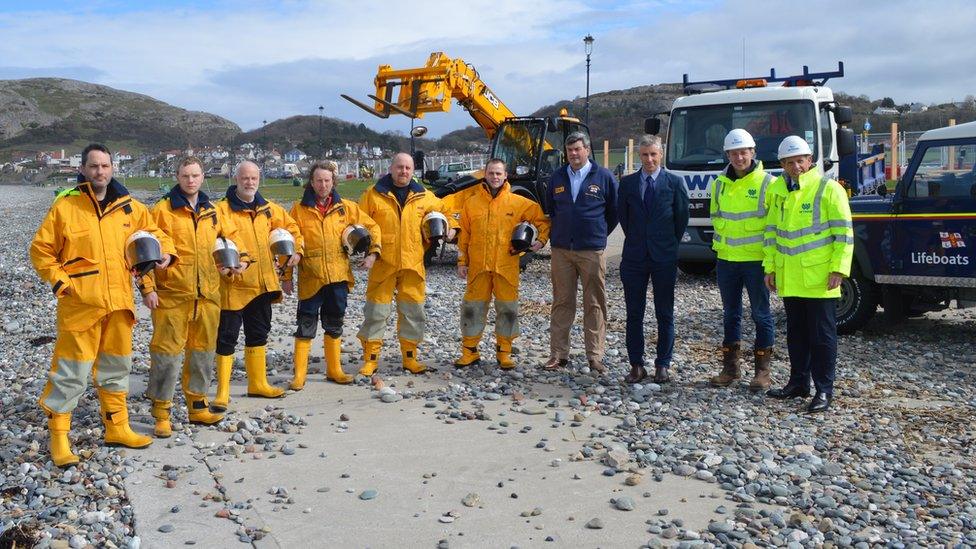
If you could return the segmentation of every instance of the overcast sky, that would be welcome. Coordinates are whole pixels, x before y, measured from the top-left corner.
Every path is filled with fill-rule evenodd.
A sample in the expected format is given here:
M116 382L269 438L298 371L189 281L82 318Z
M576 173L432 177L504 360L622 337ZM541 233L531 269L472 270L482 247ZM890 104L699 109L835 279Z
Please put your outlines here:
M321 104L327 115L367 124L378 131L409 129L405 116L380 121L338 97L341 92L363 98L372 91L377 65L390 64L397 68L422 66L431 51L442 51L473 64L490 87L516 114L527 114L544 105L585 94L585 55L582 39L588 32L594 36L590 93L679 80L684 72L694 80L735 77L766 74L775 66L779 75L798 73L805 64L813 71L833 70L843 60L847 76L830 82L833 89L874 98L890 96L897 102L942 102L976 94L976 4L971 0L921 2L828 0L812 2L680 1L473 0L442 2L429 0L340 2L289 0L253 2L215 2L90 0L84 3L0 0L0 79L52 76L78 79L149 95L177 106L220 114L248 130L273 120L297 114L317 114ZM450 114L428 115L423 120L435 137L473 122L456 104Z

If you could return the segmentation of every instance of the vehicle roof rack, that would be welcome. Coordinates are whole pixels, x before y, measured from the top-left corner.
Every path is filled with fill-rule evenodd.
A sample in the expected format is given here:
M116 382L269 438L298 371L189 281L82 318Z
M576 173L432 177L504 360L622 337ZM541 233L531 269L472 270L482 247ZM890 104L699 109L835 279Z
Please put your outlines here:
M724 89L735 89L739 82L747 80L764 80L768 83L775 82L782 82L784 87L811 86L822 86L831 78L844 77L844 65L843 61L838 61L838 69L834 71L814 73L809 72L808 66L804 65L802 74L777 78L775 68L771 68L769 75L754 77L718 80L691 82L687 73L683 74L683 86L685 93L699 93Z

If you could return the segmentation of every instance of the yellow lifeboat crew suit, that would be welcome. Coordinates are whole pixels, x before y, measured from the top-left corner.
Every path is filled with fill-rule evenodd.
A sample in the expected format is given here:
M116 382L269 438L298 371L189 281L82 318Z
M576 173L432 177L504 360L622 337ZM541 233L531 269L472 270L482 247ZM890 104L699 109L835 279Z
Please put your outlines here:
M391 175L387 174L365 192L360 199L360 209L378 224L381 235L381 253L370 271L367 284L363 323L358 333L364 349L364 364L359 373L369 376L376 371L386 322L392 310L393 292L397 292L398 332L404 368L413 373L422 373L427 368L417 360L416 349L423 338L426 318L424 308L426 275L423 259L425 245L422 235L422 221L428 213L436 211L448 215L441 200L414 179L406 187L396 188ZM456 226L456 222L449 219L451 226Z
M38 404L49 416L51 458L58 467L78 463L78 457L71 452L67 436L72 412L84 392L91 373L98 395L107 444L141 449L151 444L151 438L134 433L129 426L126 400L132 361L132 327L136 324L132 278L124 256L127 237L139 230L150 232L159 240L163 254L175 255L174 243L156 225L146 206L131 197L127 189L114 179L109 182L104 199L99 202L91 184L79 176L80 184L57 197L36 233L30 247L31 261L39 276L50 284L57 299L57 335L49 375Z
M290 212L303 236L305 252L298 266L298 296L297 327L294 344L294 360L295 374L290 389L301 390L305 383L311 341L315 336L317 322L321 319L324 336L323 344L327 378L337 383L349 383L353 378L341 369L341 336L348 295L355 283L348 255L343 247L342 234L349 225L363 225L370 232L370 247L367 253L379 254L381 235L378 225L352 201L341 198L334 186L326 204L319 204L314 189L307 187L301 201L294 204ZM285 278L290 279L292 274L286 273Z
M245 338L245 365L248 381L247 395L275 399L283 394L285 390L270 385L267 380L266 345L271 326L271 305L282 300L280 280L275 259L271 254L269 239L271 230L281 228L287 230L295 239L295 254L302 254L302 236L296 223L280 205L267 200L258 192L252 203L244 203L236 194L237 185L231 185L217 207L222 221L234 226L238 239L235 243L248 251L249 265L240 277L221 278L221 309L216 350L217 391L212 407L216 411L225 411L229 401L229 387L235 347L242 325Z
M539 230L537 240L543 243L547 241L551 223L536 202L511 192L510 184L506 181L494 194L486 182L479 185L476 192L470 194L461 211L460 224L458 266L468 266L467 287L461 309L462 357L454 365L460 367L477 363L480 359L478 347L485 325L489 302L494 295L496 314L496 359L502 368L509 369L515 366L511 358L512 341L519 335L518 311L519 255L510 253L512 232L519 223L529 222Z
M218 237L225 237L237 244L236 228L222 220L217 208L203 191L198 193L196 207L192 207L178 185L152 207L152 214L157 225L172 238L181 260L175 267L154 272L145 278L141 290L143 294L158 293L159 305L152 312L153 336L149 346L151 363L146 394L153 400L152 415L156 419L154 433L159 437L171 437L170 411L178 376L182 372L182 386L188 410L189 422L197 424L214 424L224 416L210 412L206 396L212 377L220 312L220 275L211 253ZM238 247L239 253L247 254Z

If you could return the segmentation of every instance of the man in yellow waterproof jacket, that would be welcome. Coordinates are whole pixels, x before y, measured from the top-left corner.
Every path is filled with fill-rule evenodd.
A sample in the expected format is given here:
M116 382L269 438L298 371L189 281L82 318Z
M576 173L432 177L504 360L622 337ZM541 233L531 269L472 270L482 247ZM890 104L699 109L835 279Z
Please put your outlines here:
M396 153L389 172L360 197L360 209L378 224L381 235L381 251L370 271L367 284L363 323L358 333L364 349L364 364L359 373L371 376L378 364L386 322L391 312L394 289L397 293L398 333L402 356L402 366L415 375L428 369L417 360L417 346L423 340L426 318L424 309L425 293L425 270L423 262L425 243L421 233L424 216L433 211L446 213L442 201L413 179L414 165L412 157L405 153ZM448 233L448 241L453 237L454 227Z
M57 299L57 333L50 373L38 403L48 416L51 456L56 466L69 466L79 462L79 457L72 453L67 435L70 429L71 413L84 392L90 373L98 394L107 445L143 448L152 443L151 438L132 432L128 420L127 397L131 367L132 333L135 315L132 275L125 258L126 240L136 231L149 231L159 240L162 253L159 269L164 269L175 259L173 243L155 224L147 208L129 195L128 190L114 179L111 152L103 145L91 144L83 150L78 186L61 194L55 201L35 235L30 248L31 261L41 278L50 284Z
M775 198L768 215L765 235L763 264L767 288L782 296L787 317L787 343L791 367L789 380L785 387L768 391L770 398L785 399L808 396L811 376L817 391L807 410L811 413L826 411L831 404L836 363L837 342L835 309L842 279L849 276L853 254L853 228L847 193L841 185L815 169L810 145L798 136L789 136L779 145L778 156L785 173L774 182Z
M537 202L512 193L507 178L506 164L501 159L490 159L485 167L485 180L468 198L461 210L459 239L458 276L467 280L467 288L461 308L462 355L455 363L455 367L464 367L481 362L478 347L485 325L489 302L494 295L496 315L495 331L496 341L496 362L504 369L514 368L515 364L511 357L512 342L519 334L518 311L519 253L513 253L511 241L513 232L519 223L528 222L536 227L538 234L530 249L535 252L542 248L548 238L550 223Z
M355 283L349 254L343 245L343 233L352 225L362 225L370 234L370 245L361 264L364 268L372 266L381 249L381 234L378 225L352 201L340 198L336 187L338 166L333 162L319 162L311 166L302 200L294 204L290 212L300 229L304 240L304 252L302 260L298 265L298 294L297 329L294 342L294 378L289 388L300 391L305 385L311 342L315 335L317 322L321 321L324 334L323 345L327 379L340 384L349 383L354 378L341 369L341 337L348 295ZM284 292L291 294L292 289L291 272L285 272Z
M248 265L240 277L221 279L221 309L216 348L217 391L211 408L219 412L225 411L229 402L230 380L236 343L242 326L244 330L245 348L244 364L248 380L247 395L252 397L275 398L282 396L285 390L270 385L267 380L266 345L271 326L272 304L281 301L282 297L278 265L270 250L270 232L276 229L286 229L295 240L295 252L287 261L286 268L292 267L300 261L302 252L302 236L296 223L281 206L264 198L258 191L260 180L260 168L252 162L245 161L236 168L236 184L229 187L223 200L219 201L218 208L222 221L233 226L239 240L237 244L248 252Z
M769 290L765 287L763 265L763 242L767 213L773 197L770 187L775 178L764 170L762 162L755 159L755 140L746 130L737 128L730 131L725 138L724 149L729 162L727 168L714 180L711 191L710 214L715 232L712 246L717 255L716 278L723 305L724 338L722 344L722 371L710 379L712 386L727 387L740 377L742 298L743 288L748 293L752 316L755 327L755 340L753 345L754 375L749 385L751 390L766 390L771 385L770 366L775 329L773 316L770 307Z
M182 373L181 382L191 423L209 425L220 421L224 416L210 412L206 395L213 376L217 331L220 313L220 273L213 257L213 249L218 236L236 243L237 237L235 228L221 218L216 207L200 188L204 180L203 164L198 158L189 157L182 160L178 168L176 186L152 207L152 214L158 226L173 239L180 261L169 269L156 271L145 278L141 288L144 302L151 311L154 329L149 348L151 361L147 394L153 400L152 414L155 419L154 435L163 439L172 435L170 412L178 376ZM227 275L232 274L230 268L224 270ZM240 269L234 269L233 274L240 274Z

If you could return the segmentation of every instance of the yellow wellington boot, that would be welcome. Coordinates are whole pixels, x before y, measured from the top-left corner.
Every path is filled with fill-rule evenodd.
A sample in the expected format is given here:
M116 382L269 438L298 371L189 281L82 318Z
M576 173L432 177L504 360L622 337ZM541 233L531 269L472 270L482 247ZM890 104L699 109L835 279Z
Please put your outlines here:
M224 418L223 414L211 412L206 396L194 393L184 390L184 394L186 401L188 412L188 418L190 423L200 425L212 425L219 422Z
M459 368L480 364L480 354L478 350L478 345L482 336L480 334L477 336L466 336L462 337L462 343L461 356L458 360L454 362L454 367Z
M311 344L311 339L299 338L294 338L294 376L289 388L298 391L303 389L305 385Z
M417 360L417 343L409 340L400 339L400 344L402 356L402 364L404 369L414 374L419 374L425 372L428 368Z
M233 355L226 356L217 354L216 357L216 370L215 375L217 382L217 386L215 400L210 404L213 411L222 413L226 411L230 400L230 383L233 363L234 359Z
M50 442L49 447L52 460L57 467L68 467L79 463L79 457L72 453L68 436L70 429L71 417L71 413L53 413L49 415L48 424L50 435Z
M496 336L496 340L497 341L496 350L496 359L501 369L512 369L516 367L516 363L511 359L512 345L513 337Z
M146 448L153 442L150 437L138 434L132 431L129 425L126 398L127 394L123 392L114 392L101 389L97 390L101 408L102 418L105 429L105 444L109 446L122 446L130 448Z
M341 339L326 335L324 335L324 354L327 367L326 378L338 384L347 384L354 380L354 376L345 373L341 366Z
M159 438L169 438L172 434L172 428L170 420L170 412L172 405L172 401L153 400L151 415L155 418L154 435Z
M359 374L369 377L377 370L380 353L382 346L382 340L361 340L363 344L364 363L362 368L360 369Z
M285 393L283 389L270 385L267 380L266 351L266 346L260 346L256 347L245 347L245 365L248 381L247 396L251 397L274 398L280 397Z

